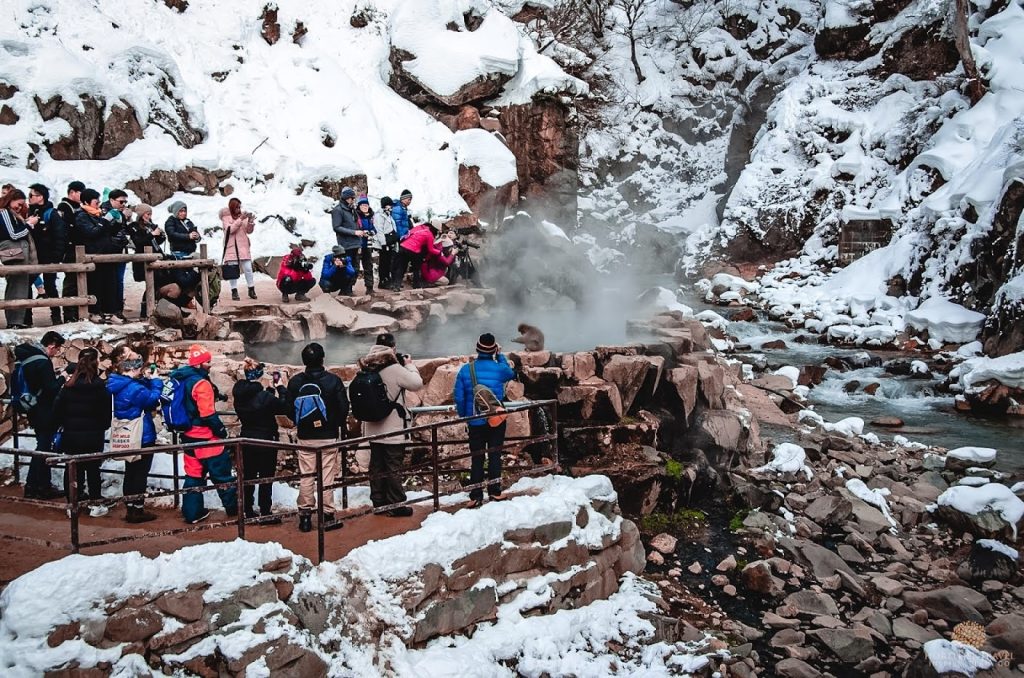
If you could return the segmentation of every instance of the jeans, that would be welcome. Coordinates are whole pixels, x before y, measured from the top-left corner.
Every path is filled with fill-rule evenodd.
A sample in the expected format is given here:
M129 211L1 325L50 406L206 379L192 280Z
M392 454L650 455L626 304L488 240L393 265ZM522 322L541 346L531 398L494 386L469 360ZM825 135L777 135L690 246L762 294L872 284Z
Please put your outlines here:
M141 495L146 492L148 476L153 460L153 455L142 455L137 461L126 462L123 489L123 496ZM126 500L126 506L140 508L144 507L144 500L140 499ZM151 447L152 443L144 446L142 447Z
M231 459L229 454L226 450L217 455L197 460L202 468L203 477L186 476L183 486L185 488L205 487L207 474L212 483L217 484L235 481L232 471ZM202 492L186 493L182 501L182 514L185 522L192 522L201 517L205 511L203 496ZM237 511L237 490L235 486L221 488L217 491L226 512L230 515L235 515ZM182 442L199 442L183 435Z
M51 470L45 463L45 459L41 457L31 457L28 473L26 480L26 488L37 490L45 490L51 487L52 479ZM52 421L37 421L31 416L29 420L36 434L36 451L52 452L52 443L55 432Z
M406 501L406 495L400 475L404 461L405 444L387 444L370 442L369 474L370 494L371 502L374 507L386 506Z
M468 427L469 448L473 455L471 459L471 484L476 484L482 482L484 477L484 452L487 456L487 477L491 482L487 485L488 494L492 497L501 493L502 455L507 423L503 423L496 427L492 427L486 424ZM483 496L482 487L470 490L470 499L475 500L481 500Z

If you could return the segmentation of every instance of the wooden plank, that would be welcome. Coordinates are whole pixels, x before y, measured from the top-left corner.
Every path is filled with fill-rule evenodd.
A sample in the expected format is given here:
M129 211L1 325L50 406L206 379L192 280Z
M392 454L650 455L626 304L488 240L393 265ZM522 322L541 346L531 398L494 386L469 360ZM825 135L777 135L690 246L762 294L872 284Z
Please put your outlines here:
M118 263L141 262L150 262L159 261L162 257L158 254L87 254L83 260L87 262L98 263Z
M0 277L25 274L30 275L49 273L69 273L90 272L95 271L95 264L91 263L79 264L65 264L32 264L4 265L0 264Z
M200 270L201 280L201 298L202 308L205 313L209 314L211 309L210 304L209 269L204 267ZM205 243L200 245L200 259L209 261L207 247Z
M95 298L88 294L88 285L86 272L82 271L77 273L77 291L79 299L90 298ZM83 321L87 320L89 315L88 310L89 302L82 302L78 308L78 320ZM75 249L76 254L75 259L77 263L85 263L85 247L79 244Z
M156 301L156 297L155 278L153 269L149 262L144 265L144 272L146 289L145 290L145 298L148 316L151 317L155 311ZM147 254L152 254L152 247L148 246L143 250Z
M74 297L68 297L49 299L40 299L0 300L0 310L9 309L36 308L47 308L60 307L88 305L97 303L96 296L90 296L84 297L76 296Z
M216 261L208 259L201 259L193 260L186 259L182 260L167 260L150 262L149 267L155 270L186 269L188 268L211 269L218 265Z

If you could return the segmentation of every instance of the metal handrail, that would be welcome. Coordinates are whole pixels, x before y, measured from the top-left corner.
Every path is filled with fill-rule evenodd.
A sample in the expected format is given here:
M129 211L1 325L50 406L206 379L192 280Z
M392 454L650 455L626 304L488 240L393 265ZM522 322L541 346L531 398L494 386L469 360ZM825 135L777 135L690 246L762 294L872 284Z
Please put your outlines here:
M452 419L409 427L400 432L385 433L313 444L242 437L233 437L219 440L151 446L127 451L109 451L79 455L0 447L0 454L14 454L16 482L20 482L18 456L43 457L50 468L64 466L69 495L63 507L68 510L70 522L70 543L64 544L17 535L0 534L4 538L69 549L75 553L86 548L158 536L168 536L234 525L238 528L238 537L244 539L246 524L259 524L268 517L246 518L244 514L244 491L246 487L313 477L316 485L317 541L318 562L323 560L325 550L323 492L342 488L342 506L346 518L381 512L432 500L434 512L440 508L441 489L440 476L463 472L449 465L474 456L472 452L440 459L439 452L441 445L464 445L468 439L440 440L437 434L439 429L462 425L490 416L486 414ZM172 488L121 497L117 500L132 500L173 496L177 508L183 495L235 487L238 495L238 515L227 520L139 534L126 535L99 540L82 541L79 531L81 510L90 506L109 503L110 499L84 500L79 497L77 470L79 464L138 455L154 455L160 453L171 453L173 460L173 475L150 473L149 477L173 480ZM425 496L390 505L348 510L348 488L368 481L372 475L368 472L348 474L349 453L369 446L371 442L404 434L412 446L430 446L430 459L384 476L402 479L429 473L431 477L431 493ZM230 482L190 488L181 488L178 456L188 450L211 446L211 442L231 450L236 478ZM244 479L243 447L312 452L316 455L316 471L275 475L269 478ZM525 444L551 442L553 446L552 464L531 466L512 477L537 475L558 469L558 448L557 399L511 403L506 410L509 414L551 407L550 421L553 427L550 433L507 438L502 450ZM325 484L323 478L323 454L333 452L341 453L339 477L332 483ZM0 495L0 500L54 506L53 502ZM482 489L491 483L489 479L476 484L460 485L459 491ZM429 442L412 440L412 433L429 432ZM17 416L12 407L13 433L16 447L18 434ZM297 510L275 513L279 517L296 516ZM121 470L105 469L104 473L124 474ZM507 471L520 471L522 467L506 466Z

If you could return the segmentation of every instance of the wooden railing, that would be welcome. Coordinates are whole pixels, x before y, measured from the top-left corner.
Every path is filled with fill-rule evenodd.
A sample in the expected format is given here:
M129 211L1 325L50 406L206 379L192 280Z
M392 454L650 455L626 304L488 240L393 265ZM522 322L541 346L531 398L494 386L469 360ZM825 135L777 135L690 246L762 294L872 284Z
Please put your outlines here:
M8 300L0 300L0 311L8 309L31 309L39 308L78 307L79 320L88 318L88 307L97 303L97 297L88 291L88 273L94 272L98 264L143 263L145 272L145 298L148 315L154 314L156 303L155 271L195 268L200 272L200 292L199 301L204 312L210 313L210 272L220 264L208 257L207 244L200 244L198 259L165 260L162 254L153 252L152 248L147 246L142 254L86 254L84 246L75 246L75 263L0 265L0 277L19 275L33 276L46 273L60 273L77 276L77 295L72 297Z

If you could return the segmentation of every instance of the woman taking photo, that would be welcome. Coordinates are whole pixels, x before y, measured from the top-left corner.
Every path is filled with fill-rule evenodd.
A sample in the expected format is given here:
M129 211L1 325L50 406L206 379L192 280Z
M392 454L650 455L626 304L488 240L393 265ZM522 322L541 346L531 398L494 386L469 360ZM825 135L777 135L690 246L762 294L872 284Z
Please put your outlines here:
M57 397L54 408L55 420L61 437L58 452L71 455L103 452L106 434L111 422L111 400L106 388L106 381L100 377L98 350L94 348L86 348L80 352L73 374ZM76 464L79 499L102 500L100 469L100 461ZM98 504L90 507L89 514L95 518L108 514L106 505ZM70 500L69 475L65 472L65 492Z
M39 216L31 217L26 221L22 216L27 213L26 195L21 191L12 187L0 199L0 263L11 265L37 264L37 258L29 233L38 220ZM28 274L6 276L5 301L31 299L33 275ZM27 326L26 318L31 313L31 309L7 309L5 312L7 329L21 329Z
M145 376L143 372L144 359L127 345L121 345L112 355L113 371L107 382L107 389L113 398L113 416L122 420L136 420L141 418L141 435L139 447L152 447L156 441L156 432L152 412L159 406L164 382L155 376L153 365ZM129 497L145 494L148 476L152 463L153 455L132 455L125 458L125 469L123 495ZM140 523L154 520L157 516L144 510L144 500L140 498L126 500L126 523Z
M242 211L241 202L238 198L230 198L227 208L222 208L219 213L224 232L225 242L222 264L237 264L244 275L248 289L248 298L257 299L254 283L249 236L254 230L254 213ZM233 301L241 300L237 289L238 277L230 279L231 297Z

